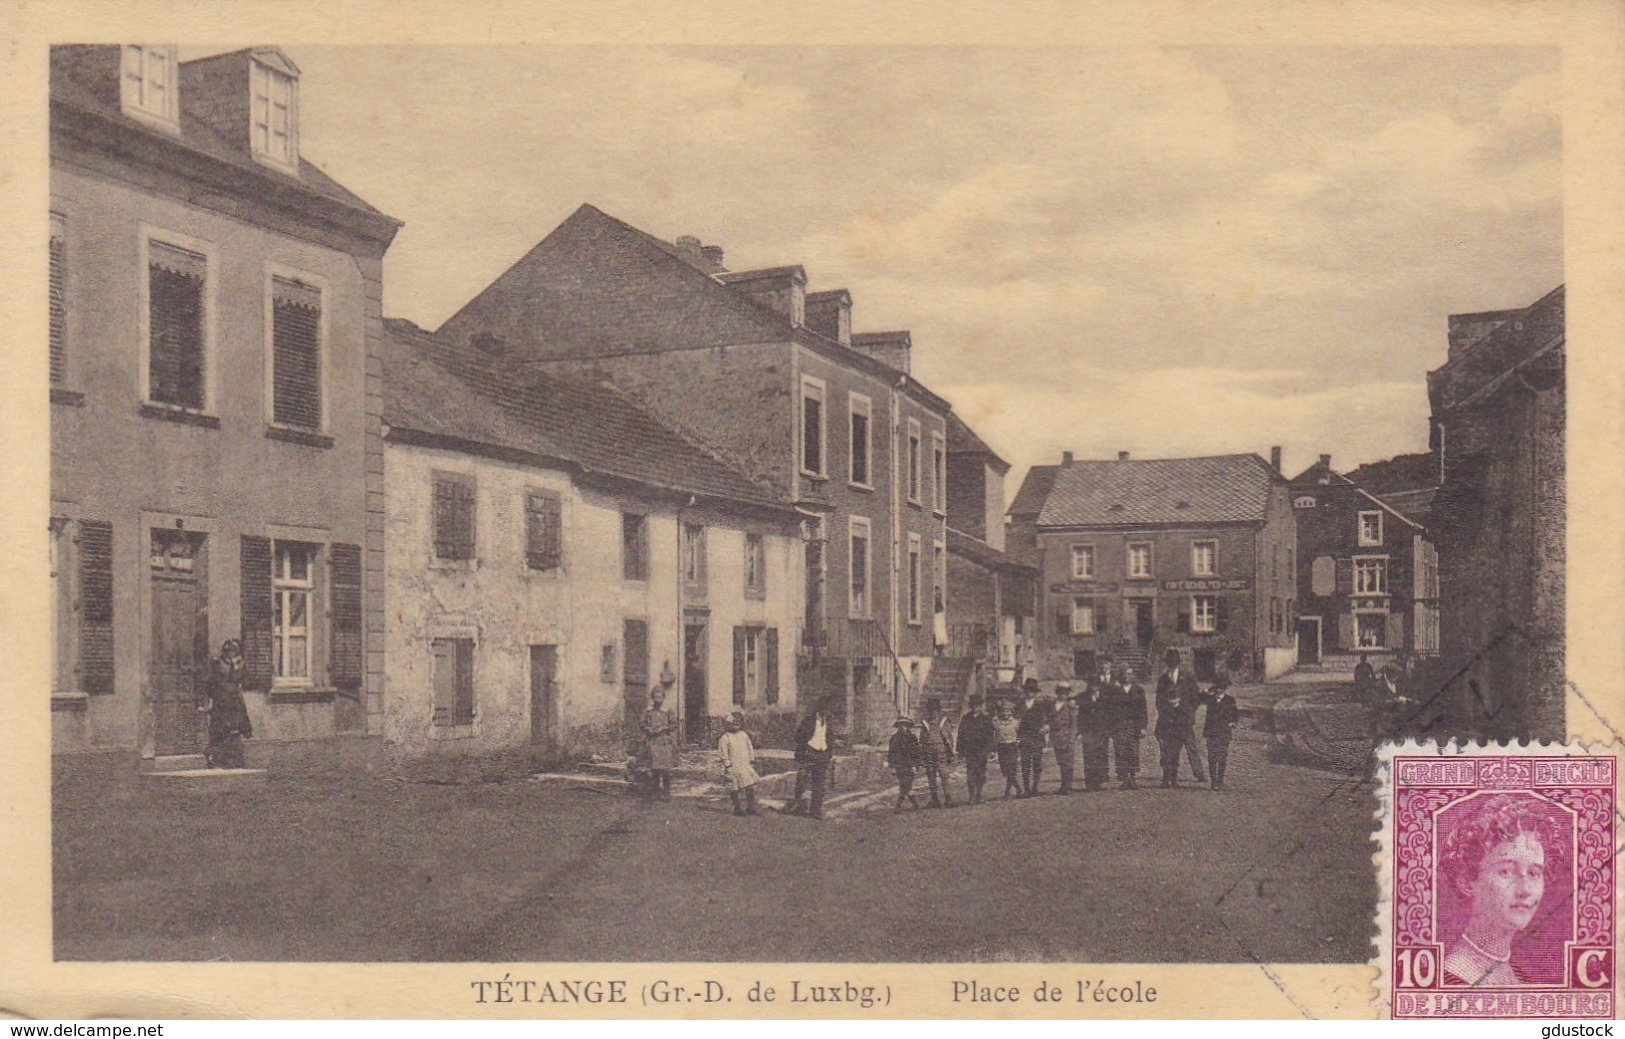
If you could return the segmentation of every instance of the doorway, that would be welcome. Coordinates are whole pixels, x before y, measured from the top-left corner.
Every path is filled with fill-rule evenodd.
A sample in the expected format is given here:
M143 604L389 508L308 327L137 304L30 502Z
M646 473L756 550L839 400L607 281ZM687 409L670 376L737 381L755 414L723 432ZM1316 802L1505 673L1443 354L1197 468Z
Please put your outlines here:
M707 625L704 618L690 615L684 627L684 652L683 683L684 707L684 734L687 742L698 743L708 741L708 694Z
M624 716L628 741L638 743L643 713L647 705L649 685L648 654L648 623L640 619L624 619L623 624L622 653L623 657Z
M530 713L530 736L533 747L550 748L555 745L557 702L556 686L557 674L557 646L549 644L534 644L529 647Z
M1299 617L1297 623L1297 662L1301 665L1316 665L1322 662L1322 646L1321 617Z
M1148 598L1130 600L1133 617L1136 645L1143 649L1151 645L1155 636L1154 602Z
M208 628L206 539L204 534L155 528L151 531L152 623L149 659L155 753L162 756L203 753L206 714L197 709L206 693L211 657Z

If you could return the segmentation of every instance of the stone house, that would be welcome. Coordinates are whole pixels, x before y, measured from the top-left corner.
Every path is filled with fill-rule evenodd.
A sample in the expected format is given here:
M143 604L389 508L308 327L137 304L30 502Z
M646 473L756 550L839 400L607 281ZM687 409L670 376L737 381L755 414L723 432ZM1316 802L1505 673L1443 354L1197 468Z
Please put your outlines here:
M1401 655L1418 658L1436 656L1439 646L1438 559L1431 535L1421 522L1331 468L1331 456L1326 455L1291 480L1292 507L1297 529L1298 559L1296 622L1299 664L1317 664L1328 654L1356 654L1379 666Z
M1026 546L1040 568L1042 612L1038 638L1037 677L1051 679L1090 674L1100 654L1108 654L1148 677L1168 648L1181 651L1200 678L1211 678L1221 667L1275 676L1293 667L1296 538L1286 482L1276 467L1254 454L1134 461L1124 451L1116 461L1074 460L1068 452L1058 466L1034 467L1012 507L1012 541Z
M255 761L309 740L377 733L382 705L383 462L380 429L381 261L401 223L374 209L299 155L299 68L277 48L252 48L181 64L173 46L53 46L50 58L50 367L51 419L52 735L57 752L115 751L159 759L201 752L205 735L197 705L211 657L228 636L243 639Z
M974 670L968 685L973 689L992 682L1021 682L1033 661L1037 570L1005 551L1005 477L1011 467L955 413L948 418L948 550L947 647L942 656L957 663L959 671ZM944 699L960 697L943 689ZM974 668L965 668L965 660L974 661ZM937 672L952 672L952 665Z
M1448 719L1458 731L1500 737L1562 738L1565 733L1565 596L1566 516L1565 437L1566 424L1564 287L1559 287L1524 309L1450 316L1448 361L1428 375L1435 452L1443 479L1434 500L1432 526L1437 536L1441 603L1441 680Z
M664 427L615 390L526 369L494 338L458 347L393 318L386 323L386 454L389 689L384 734L405 755L458 755L513 751L573 759L595 752L616 759L625 752L652 683L664 680L685 741L713 746L726 713L741 708L752 731L782 743L793 724L797 688L792 659L801 621L800 516L759 485Z
M721 250L686 237L671 244L584 205L444 324L435 335L452 345L490 334L518 347L532 367L617 386L665 425L740 469L803 515L804 612L796 660L802 691L836 695L844 724L861 737L882 736L925 687L934 658L932 606L946 583L946 420L950 405L909 375L912 342L908 332L853 333L851 294L841 289L808 293L806 272L797 265L731 273L723 267Z

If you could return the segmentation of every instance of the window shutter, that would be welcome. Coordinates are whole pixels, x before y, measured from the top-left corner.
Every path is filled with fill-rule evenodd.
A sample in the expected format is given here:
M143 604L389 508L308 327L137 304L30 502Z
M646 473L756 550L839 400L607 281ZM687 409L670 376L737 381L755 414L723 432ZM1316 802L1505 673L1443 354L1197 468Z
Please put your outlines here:
M1336 593L1347 595L1353 593L1354 579L1352 558L1338 558L1336 562Z
M331 599L330 680L340 689L354 689L362 684L364 648L363 631L361 548L357 545L337 543L332 546L330 576Z
M1346 612L1338 615L1338 626L1339 648L1346 650L1356 649L1355 620L1353 613Z
M767 704L777 704L779 700L779 673L778 632L776 628L767 628L762 632L766 682L765 696Z
M1103 636L1108 635L1109 619L1111 612L1107 605L1107 600L1097 599L1093 601L1095 607L1094 614L1094 622L1096 634Z
M114 650L113 629L114 609L112 555L112 524L98 521L79 521L78 526L79 575L80 681L84 692L91 694L110 694L114 692Z
M1405 615L1400 613L1390 613L1386 619L1386 636L1385 643L1386 647L1392 650L1406 649L1406 634Z
M562 527L561 502L557 497L545 496L542 500L545 535L543 544L544 550L544 562L547 568L557 568L562 562Z
M320 429L322 418L320 356L321 321L321 294L319 289L290 279L273 278L273 417L276 422L311 430Z
M244 659L243 682L245 689L265 691L271 687L273 675L273 607L271 542L268 538L244 535L240 539L240 594L241 640Z
M1071 609L1069 604L1063 602L1056 605L1055 610L1055 629L1057 634L1071 634Z
M734 627L733 632L733 704L743 705L746 699L745 676L746 630L742 627Z
M50 341L49 378L52 385L60 384L65 380L66 322L65 293L65 240L59 220L53 213L49 249L49 337Z
M1215 621L1215 632L1225 632L1228 624L1228 599L1224 596L1218 596L1215 600L1216 604Z
M473 653L474 643L472 639L459 639L455 641L456 651L456 708L454 720L456 724L471 724L474 719Z
M526 496L526 544L527 566L532 569L545 570L557 568L561 559L561 510L560 501L552 495L533 491Z
M1191 629L1191 604L1189 599L1182 597L1179 601L1176 631L1183 634L1190 633Z

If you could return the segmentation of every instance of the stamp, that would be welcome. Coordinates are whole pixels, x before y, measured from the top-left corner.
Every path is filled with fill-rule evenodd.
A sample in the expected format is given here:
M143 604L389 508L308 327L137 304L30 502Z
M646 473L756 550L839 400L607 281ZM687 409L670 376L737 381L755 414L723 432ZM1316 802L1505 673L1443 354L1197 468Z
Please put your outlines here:
M1391 1018L1610 1018L1614 1016L1619 757L1566 746L1432 746L1408 742L1381 750L1382 836L1377 950L1382 1008Z

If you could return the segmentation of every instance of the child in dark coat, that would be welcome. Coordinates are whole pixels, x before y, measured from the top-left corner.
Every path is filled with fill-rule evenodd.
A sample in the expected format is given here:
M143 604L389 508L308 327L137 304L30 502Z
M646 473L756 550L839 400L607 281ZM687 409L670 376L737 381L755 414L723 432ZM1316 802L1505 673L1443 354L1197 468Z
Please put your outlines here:
M919 806L911 791L917 770L921 763L921 748L913 729L913 722L908 717L901 717L894 723L895 731L889 742L887 760L888 766L897 778L898 794L895 811L901 812L905 801L916 810Z
M1229 692L1229 675L1221 674L1205 698L1206 708L1204 723L1204 735L1208 750L1210 783L1211 790L1222 790L1227 769L1229 748L1239 716L1239 709L1234 696Z

